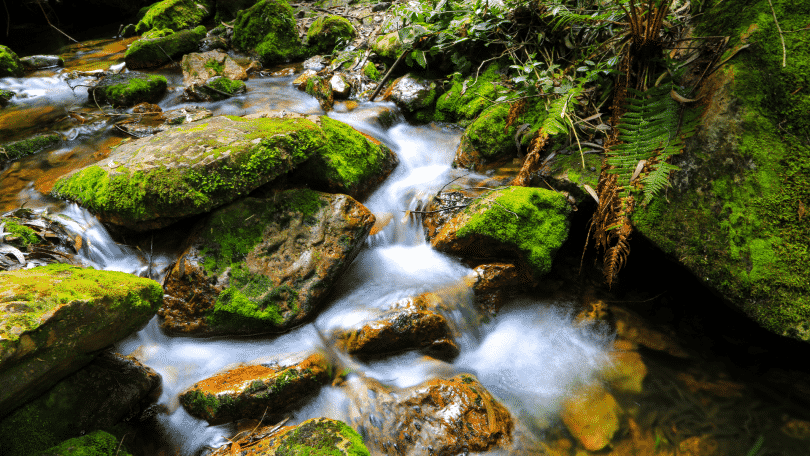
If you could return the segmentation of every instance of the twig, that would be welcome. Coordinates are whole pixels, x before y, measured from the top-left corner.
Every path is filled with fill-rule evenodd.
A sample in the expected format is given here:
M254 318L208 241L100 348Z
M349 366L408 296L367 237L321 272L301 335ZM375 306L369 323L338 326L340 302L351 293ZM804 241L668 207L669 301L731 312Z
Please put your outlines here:
M388 71L384 76L377 86L369 99L370 102L373 102L376 97L382 89L385 84L390 77L394 70L410 51L411 49L409 48L404 50Z
M509 212L516 216L515 217L519 219L520 218L519 214L516 213L510 210L504 206L498 201L497 200L493 200L494 202L508 212Z
M115 456L119 456L118 455L120 451L121 446L123 442L123 441L128 434L124 434L124 435L119 443L118 448L117 448Z
M428 214L442 212L451 210L459 208L465 208L469 206L470 205L457 205L455 206L451 206L432 211L424 211L412 210L400 211L403 212L421 214Z
M7 17L7 26L6 37L8 37L10 32L10 15L8 11L7 5L5 0L3 0L3 3Z
M471 174L472 173L468 173L454 179L447 183L437 191L436 196L437 196L449 185L457 180L458 180Z
M51 23L47 15L47 14L39 1L37 1L38 6L39 6L42 11L44 16L45 16L46 20L50 26L68 38L79 45L81 47L85 47L82 44L62 31ZM5 0L4 0L4 4L5 4Z
M773 5L771 0L768 0L776 26L779 33L782 47L783 55L783 61L782 68L786 67L786 51L785 42L784 38L783 33L777 19Z
M212 91L227 97L231 97L233 95L219 90L218 90L206 84L202 84L201 86Z

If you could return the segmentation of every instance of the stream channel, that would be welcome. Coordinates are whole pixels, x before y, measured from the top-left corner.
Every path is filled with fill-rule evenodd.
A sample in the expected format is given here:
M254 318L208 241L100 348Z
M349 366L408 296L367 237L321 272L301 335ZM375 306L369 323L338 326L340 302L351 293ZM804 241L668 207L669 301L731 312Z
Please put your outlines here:
M341 102L328 115L386 143L399 157L400 166L364 203L375 215L392 214L393 221L373 236L335 287L330 300L314 320L277 337L213 339L168 336L159 330L157 318L115 348L123 354L132 354L162 375L159 426L150 430L155 454L196 455L223 444L235 431L233 425L212 426L189 415L178 403L179 392L227 367L268 356L321 349L351 373L343 384L324 387L317 396L290 415L289 425L322 416L351 422L352 404L369 403L359 380L367 376L395 389L413 386L432 378L471 373L510 410L516 422L512 446L497 453L581 455L559 418L560 403L580 386L594 380L610 361L617 330L604 323L578 325L575 314L582 304L597 295L606 302L644 303L635 309L658 334L680 334L664 339L688 356L680 357L645 347L639 349L648 371L642 394L616 393L623 412L633 417L614 438L614 447L595 454L664 454L745 455L810 455L810 418L803 403L790 390L810 383L796 360L782 362L788 350L808 350L768 336L737 315L714 320L696 316L704 306L723 306L684 273L664 264L653 278L645 264L666 262L641 243L636 243L625 283L638 283L608 292L587 268L584 277L576 274L586 218L576 214L570 240L559 254L547 288L509 301L495 317L481 315L463 278L473 271L457 259L434 251L426 241L418 218L406 215L452 180L467 173L450 167L462 130L452 126L412 126L401 120L386 130L374 121L381 110L396 109L391 102L361 103L351 109ZM0 209L4 212L24 204L29 208L63 214L71 219L70 229L84 239L80 255L90 266L161 278L178 255L176 235L155 233L153 242L137 241L140 249L117 242L88 211L45 195L55 179L71 170L99 161L107 150L123 139L113 131L112 122L87 101L87 88L70 89L65 79L71 70L95 58L111 59L123 50L121 41L99 40L79 52L74 46L66 51L66 69L45 70L19 78L0 78L0 88L22 93L0 112L0 141L6 142L40 131L58 131L65 137L59 149L26 157L0 170ZM362 363L325 345L322 335L352 326L388 308L395 301L430 291L442 295L461 353L451 364L412 351ZM270 108L308 114L324 114L316 100L290 85L295 76L255 76L247 81L248 93L221 102L197 103L218 114L244 115ZM180 100L182 77L177 70L160 70L169 80L170 92L159 104L164 111L187 106ZM692 452L681 444L691 437L711 450ZM66 115L67 110L79 107L89 120L80 124ZM466 176L469 183L488 176ZM90 80L71 79L71 86Z

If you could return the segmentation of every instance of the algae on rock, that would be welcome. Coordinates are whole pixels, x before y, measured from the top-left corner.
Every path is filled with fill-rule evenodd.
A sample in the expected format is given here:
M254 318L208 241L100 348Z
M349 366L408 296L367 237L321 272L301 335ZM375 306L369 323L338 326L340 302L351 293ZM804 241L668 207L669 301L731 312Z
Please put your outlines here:
M143 38L132 43L125 53L126 68L133 69L156 67L169 63L174 59L178 58L185 54L197 51L201 40L206 36L206 30L204 26L199 26L192 30L184 30L165 36L153 38Z
M16 77L21 77L24 73L24 69L20 60L16 53L6 46L0 44L0 77L5 77L9 76Z
M286 0L262 0L249 8L239 12L236 19L232 41L236 48L243 51L255 53L259 58L262 65L268 66L274 63L286 62L302 56L303 50L298 34L293 11Z
M176 31L196 26L202 22L213 10L213 0L163 0L149 6L142 19L136 24L135 29L136 33L141 34L153 29L170 29Z

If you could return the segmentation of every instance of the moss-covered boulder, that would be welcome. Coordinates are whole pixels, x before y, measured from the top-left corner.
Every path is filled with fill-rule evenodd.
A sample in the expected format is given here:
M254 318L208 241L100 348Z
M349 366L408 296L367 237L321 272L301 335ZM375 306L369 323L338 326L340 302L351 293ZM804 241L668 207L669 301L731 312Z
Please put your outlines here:
M10 76L17 77L22 77L24 74L24 69L16 53L6 46L0 44L0 77L6 77Z
M664 197L656 198L649 206L637 208L633 216L635 229L689 270L704 283L763 327L778 334L810 342L810 249L807 244L810 236L810 148L806 140L810 135L810 91L799 87L810 87L810 48L801 34L784 33L786 63L784 67L781 39L767 0L747 1L745 13L741 15L737 4L720 3L712 6L699 20L697 35L720 33L731 36L728 46L729 52L749 44L751 50L738 53L704 83L700 95L702 105L695 108L701 115L697 132L685 145L684 152L673 160L681 169L671 175L672 186ZM802 29L810 20L810 3L773 3L782 30Z
M258 2L260 0L215 0L215 23L219 24L223 22L229 22L237 17L237 14L241 11L249 8Z
M132 106L144 102L157 102L165 95L168 83L166 78L161 75L152 75L135 72L110 74L101 79L95 86L88 90L88 95L90 102L103 103L107 102L116 107L125 106Z
M510 108L509 104L495 104L487 108L466 128L456 152L453 163L453 167L465 168L481 172L491 168L499 166L519 156L514 137L519 124L505 128Z
M201 41L206 35L205 26L199 26L192 30L184 30L165 36L139 39L130 45L125 54L126 68L135 69L158 67L178 59L185 54L197 51Z
M451 80L450 88L437 99L436 104L435 120L457 123L462 126L466 127L486 109L492 105L492 101L510 93L509 89L497 84L499 77L499 65L491 64L479 75L473 75L467 78L458 73L454 74Z
M336 340L336 346L347 353L365 358L414 349L420 349L438 358L451 359L458 355L459 349L453 338L453 333L446 318L438 310L442 300L436 293L425 293L418 296L403 299L394 303L389 310L359 324L357 328L343 329L336 332L333 336Z
M213 12L214 0L163 0L151 5L142 18L135 26L135 30L137 34L142 34L153 29L170 29L176 31L196 26L200 23Z
M183 84L187 87L197 84L203 84L211 78L219 76L225 77L231 80L239 80L243 81L248 79L248 75L246 69L238 63L226 53L218 50L199 53L192 53L184 55L182 59L181 66L183 73Z
M28 71L58 67L64 67L64 61L59 55L35 55L21 58L20 61L24 69Z
M12 91L7 90L3 89L0 89L0 107L5 107L15 95L16 94Z
M425 123L433 120L433 113L435 104L438 97L440 95L438 86L435 81L431 81L414 74L409 73L395 80L386 92L383 98L393 101L400 109L407 118L418 123Z
M337 45L341 44L346 45L358 34L349 20L343 17L335 15L326 15L317 18L310 26L307 32L307 40L309 51L313 54L331 54Z
M462 374L448 379L436 378L412 387L392 390L373 379L366 378L348 382L347 392L352 396L349 407L349 422L353 427L364 430L365 441L373 454L430 454L423 449L433 448L432 454L443 455L497 451L501 445L509 442L513 426L512 418L508 410L472 375Z
M32 453L36 456L131 456L126 449L115 436L104 431L98 430L85 435L67 440L58 445L38 453Z
M215 101L222 100L240 94L246 93L247 89L245 82L238 80L232 80L226 77L216 76L207 80L203 83L187 87L185 93L188 98L198 101Z
M52 387L57 381L91 361L97 351L116 342L142 327L155 313L162 303L163 291L157 282L119 272L102 271L59 264L54 264L43 267L0 273L0 370L0 413L0 417Z
M363 438L353 429L341 421L321 417L308 420L296 426L290 426L283 428L280 432L267 437L244 449L243 456L323 455L336 456L370 456L370 452L363 442Z
M333 195L304 189L285 191L267 199L249 198L238 201L213 213L197 226L188 241L189 245L173 267L165 281L166 303L159 313L162 318L161 326L169 332L191 334L246 334L277 331L300 323L313 316L324 302L332 285L358 253L374 223L374 216L363 206L347 195Z
M62 137L57 133L50 133L48 134L42 134L0 146L0 163L7 161L11 161L46 150L55 148L61 143Z
M262 0L249 8L239 12L234 25L232 42L235 47L240 50L253 53L258 57L262 65L267 66L276 63L286 62L301 57L303 50L298 34L295 20L292 9L286 0Z
M509 187L490 192L472 202L467 208L442 225L439 231L430 243L438 250L462 255L473 260L505 258L518 261L527 266L538 277L550 271L555 253L567 238L569 225L568 217L570 210L567 200L562 194L547 190L527 187Z
M318 100L322 109L327 112L333 109L334 103L334 95L329 78L320 76L313 73L310 78L303 75L300 76L306 78L305 82L301 85L304 91Z
M0 441L4 442L4 449L10 454L23 456L40 452L87 431L98 429L112 429L123 420L138 416L144 408L160 394L161 378L155 371L132 358L109 352L105 352L90 364L62 380L41 396L16 410L0 422Z
M258 419L268 416L276 416L288 412L305 400L317 394L321 386L330 381L331 366L325 356L319 353L308 355L300 354L277 361L265 363L251 363L228 370L196 383L179 396L180 403L191 415L206 420L213 425L247 418Z
M310 171L305 177L315 186L335 188L344 193L357 194L369 188L369 184L384 179L388 163L396 157L388 148L367 138L349 126L327 117L292 115L281 112L265 117L261 114L244 118L233 116L217 117L169 129L153 136L124 143L114 149L109 157L94 165L77 170L59 179L52 190L52 195L74 200L96 212L102 221L141 231L164 227L182 218L208 212L243 195L299 166Z

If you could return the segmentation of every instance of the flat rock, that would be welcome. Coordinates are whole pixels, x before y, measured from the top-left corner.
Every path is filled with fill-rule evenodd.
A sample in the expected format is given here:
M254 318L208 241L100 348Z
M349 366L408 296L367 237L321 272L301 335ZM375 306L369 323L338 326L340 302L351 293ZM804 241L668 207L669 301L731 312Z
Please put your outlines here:
M220 76L233 80L248 80L247 70L239 64L227 54L219 50L213 50L208 52L198 53L192 53L184 55L181 63L181 67L183 72L183 84L187 87L195 85L205 84L211 77Z
M308 420L296 426L285 426L282 430L244 448L240 447L244 456L316 455L325 454L337 456L371 456L361 436L353 429L341 421L321 417ZM232 451L234 446L227 450Z

